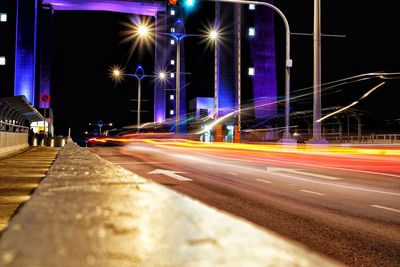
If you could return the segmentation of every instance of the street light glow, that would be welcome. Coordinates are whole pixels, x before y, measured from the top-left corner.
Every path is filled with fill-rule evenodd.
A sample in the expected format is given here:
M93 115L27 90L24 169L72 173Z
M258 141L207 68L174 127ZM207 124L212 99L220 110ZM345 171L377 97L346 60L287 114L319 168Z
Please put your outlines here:
M218 32L217 31L213 29L213 30L210 31L209 35L210 39L215 40L218 38Z
M216 25L213 23L208 22L204 24L202 29L200 30L202 34L203 38L202 37L201 43L204 43L206 48L207 49L211 47L212 47L218 43L220 45L224 45L224 38L223 34L224 30L220 28Z
M121 43L130 42L131 46L128 58L132 58L134 51L138 50L146 49L152 49L152 45L154 42L154 36L155 26L153 21L151 17L147 17L140 19L137 17L132 17L130 23L122 23L127 29L121 32L124 37Z
M116 65L114 65L110 67L109 72L110 73L109 76L115 83L117 83L124 80L124 70L120 67Z
M165 80L166 78L166 73L164 72L160 72L159 75L159 79L161 80Z
M147 37L149 33L149 29L147 25L138 25L137 30L137 32L140 37L145 37L143 38Z
M116 69L114 70L113 71L113 75L116 76L120 76L120 70Z

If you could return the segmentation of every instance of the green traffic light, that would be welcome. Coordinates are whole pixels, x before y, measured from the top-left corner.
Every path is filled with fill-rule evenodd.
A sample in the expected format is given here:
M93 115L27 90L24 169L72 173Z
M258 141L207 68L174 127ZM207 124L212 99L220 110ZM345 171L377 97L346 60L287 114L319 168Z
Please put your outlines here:
M184 0L184 6L190 8L194 6L195 4L195 0Z

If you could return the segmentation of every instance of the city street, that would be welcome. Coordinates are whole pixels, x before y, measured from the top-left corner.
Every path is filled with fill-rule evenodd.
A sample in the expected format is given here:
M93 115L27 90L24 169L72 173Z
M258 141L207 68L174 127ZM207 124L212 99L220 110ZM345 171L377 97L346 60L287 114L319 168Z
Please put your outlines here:
M139 140L123 146L88 148L93 152L115 164L209 205L246 219L258 225L300 242L312 249L321 252L350 266L400 266L400 150L393 148L365 147L361 148L341 147L329 147L325 149L293 148L279 146L213 143L207 144L181 140Z

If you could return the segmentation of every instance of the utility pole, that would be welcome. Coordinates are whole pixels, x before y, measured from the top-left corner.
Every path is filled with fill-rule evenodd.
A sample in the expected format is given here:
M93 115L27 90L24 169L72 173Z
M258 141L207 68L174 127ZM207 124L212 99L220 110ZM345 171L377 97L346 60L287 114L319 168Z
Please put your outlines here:
M327 141L321 138L321 123L319 120L321 117L321 17L320 0L314 0L314 20L313 43L313 53L314 57L313 62L313 136L310 143L327 143Z

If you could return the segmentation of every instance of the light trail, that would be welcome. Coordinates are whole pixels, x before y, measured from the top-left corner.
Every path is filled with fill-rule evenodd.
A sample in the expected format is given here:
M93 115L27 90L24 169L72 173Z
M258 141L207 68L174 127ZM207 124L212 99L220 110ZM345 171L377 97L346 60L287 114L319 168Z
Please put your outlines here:
M355 101L349 105L327 115L323 117L316 121L319 122L320 122L328 118L345 110L359 103L361 100L366 98L367 97L374 91L385 84L385 82L383 82L371 89L362 96L359 100Z

